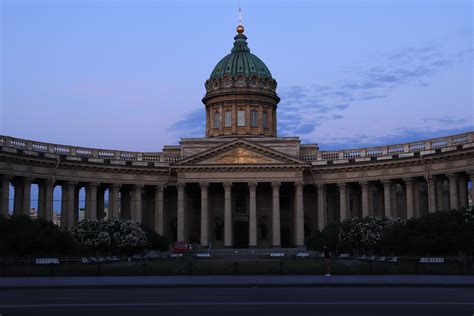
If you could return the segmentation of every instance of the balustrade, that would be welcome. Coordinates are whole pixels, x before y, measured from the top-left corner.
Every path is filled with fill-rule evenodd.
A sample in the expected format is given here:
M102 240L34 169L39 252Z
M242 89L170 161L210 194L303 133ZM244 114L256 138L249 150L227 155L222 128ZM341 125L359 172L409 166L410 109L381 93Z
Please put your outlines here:
M399 144L366 148L332 151L320 151L313 154L305 152L300 155L301 160L310 162L317 161L329 161L345 159L350 159L366 157L374 157L389 156L403 153L418 152L430 149L436 149L472 143L474 138L474 131L462 134L411 143ZM107 150L51 144L31 141L4 136L0 136L0 145L22 150L26 149L43 153L48 152L57 154L93 158L112 159L128 161L162 162L169 163L173 163L178 161L182 158L175 154L171 155L164 153L151 152L147 153L122 151L113 151Z

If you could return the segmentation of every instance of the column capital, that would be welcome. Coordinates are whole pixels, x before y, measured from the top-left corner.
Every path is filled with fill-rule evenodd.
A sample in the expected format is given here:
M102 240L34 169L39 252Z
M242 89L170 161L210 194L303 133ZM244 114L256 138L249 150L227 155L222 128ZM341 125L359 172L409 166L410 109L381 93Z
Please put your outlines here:
M118 183L112 183L111 185L110 183L110 188L115 189L120 189L122 186L122 184Z
M31 181L32 182L36 179L32 177L23 177L22 179L23 183L30 183L31 185Z
M53 179L49 178L46 179L44 179L43 182L45 185L50 186L54 186L55 181L54 183Z
M209 183L207 182L200 182L199 185L201 189L207 189L209 187Z
M406 177L408 178L403 178L403 182L404 181L406 185L413 185L415 183L415 179L410 177Z
M86 188L90 190L91 189L97 189L100 184L96 182L89 182L86 184Z
M368 188L369 184L369 181L359 181L360 186L364 188Z
M0 180L5 181L9 180L7 181L9 181L13 179L13 176L11 175L2 174L1 176L0 174Z
M346 189L347 187L347 183L345 182L338 182L337 185L339 188L340 189Z
M258 183L256 182L248 182L248 187L250 188L254 188L255 189L257 187Z
M142 190L144 187L144 185L140 184L136 184L134 185L133 186L133 190L137 190L135 191Z
M300 180L301 181L295 181L295 187L299 188L297 187L303 187L304 185L304 181Z
M449 180L455 180L460 176L456 173L447 173L446 176Z
M76 186L77 184L78 186L78 182L76 181L64 181L63 184L64 186L72 188Z
M467 169L466 174L472 178L474 177L474 169L472 170L468 170Z
M383 185L390 185L394 183L395 182L391 179L383 179L381 180L380 180Z
M429 175L425 177L425 178L428 183L431 182L432 182L436 181L437 177L434 175Z
M176 185L177 188L180 189L184 189L186 185L186 183L184 182L177 182Z
M231 189L232 187L232 182L225 182L223 183L224 189Z
M275 189L277 189L281 187L281 182L277 181L275 181L271 183L272 187Z

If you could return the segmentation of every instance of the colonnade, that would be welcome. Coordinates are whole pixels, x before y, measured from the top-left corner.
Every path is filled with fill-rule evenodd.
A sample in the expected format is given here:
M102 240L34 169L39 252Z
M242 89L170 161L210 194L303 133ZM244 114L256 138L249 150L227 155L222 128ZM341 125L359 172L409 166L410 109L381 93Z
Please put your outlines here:
M335 218L340 221L352 216L366 216L371 215L396 217L403 213L402 217L409 218L420 216L422 203L427 204L426 212L432 213L438 211L461 208L468 205L468 180L473 184L474 172L431 175L424 177L411 177L352 182L318 183L315 197L316 205L307 208L315 211L313 215L320 231ZM14 186L13 209L14 214L30 215L31 183L38 183L38 216L52 221L53 197L54 186L62 186L61 226L70 229L78 219L78 199L80 189L85 187L85 218L96 219L104 217L104 192L108 189L108 217L127 218L137 222L142 222L145 191L153 196L151 208L154 212L152 225L159 234L165 235L165 216L171 210L165 211L164 185L139 185L112 183L61 181L54 182L50 179L36 179L28 177L14 177L0 174L0 214L7 217L10 200L10 185ZM305 214L303 181L288 183L294 186L293 229L295 246L304 246L304 240ZM224 193L223 214L224 220L223 243L224 247L232 247L234 243L233 225L234 219L232 188L235 182L212 183L215 187L221 185ZM257 190L258 182L247 182L248 196L248 247L258 247L257 220L258 216L257 202L259 198ZM210 241L210 224L214 219L210 217L210 209L209 182L200 182L200 243L204 246L208 246ZM189 231L186 221L186 187L192 183L177 182L176 187L176 240L187 240ZM271 244L275 247L281 247L280 181L271 182ZM471 184L470 196L474 197L474 188Z
M425 177L410 177L378 180L374 181L344 182L335 183L337 190L339 208L328 206L327 191L335 184L331 183L318 183L318 229L322 229L328 224L328 214L338 212L340 222L349 217L349 203L351 196L354 201L353 208L363 217L370 215L379 216L411 218L421 216L421 211L422 195L420 191L423 185L426 189L426 209L428 213L453 209L458 209L468 206L468 181L471 181L471 199L474 195L474 173L469 172L465 173L455 173L432 175ZM397 191L401 191L403 207L400 211L397 195Z

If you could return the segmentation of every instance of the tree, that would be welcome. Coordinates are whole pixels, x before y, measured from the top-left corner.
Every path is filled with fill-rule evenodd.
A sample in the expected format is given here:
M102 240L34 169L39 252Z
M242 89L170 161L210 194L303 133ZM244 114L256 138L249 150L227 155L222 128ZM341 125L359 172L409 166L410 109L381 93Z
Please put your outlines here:
M69 232L61 229L51 222L41 219L34 220L27 216L23 215L20 216L14 215L8 218L0 217L0 255L7 256L21 256L44 255L63 255L75 253L79 250L74 240Z

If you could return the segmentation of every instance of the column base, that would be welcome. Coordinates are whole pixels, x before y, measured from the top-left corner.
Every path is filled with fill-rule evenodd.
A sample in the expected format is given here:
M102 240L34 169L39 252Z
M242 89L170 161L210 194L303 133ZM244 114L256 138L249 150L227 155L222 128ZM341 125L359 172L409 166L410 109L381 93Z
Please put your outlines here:
M278 249L282 248L281 245L272 245L273 250L274 249Z
M249 245L249 249L255 249L259 247L256 245Z

